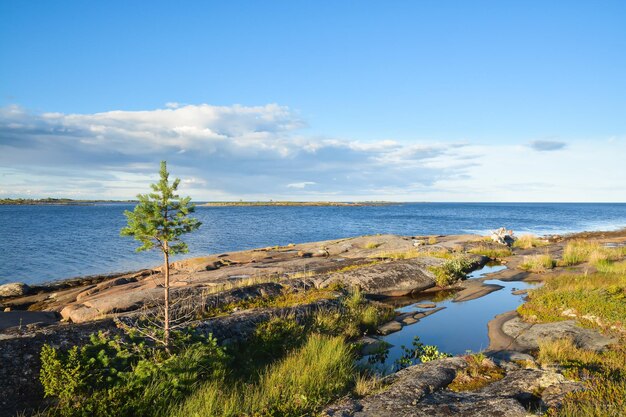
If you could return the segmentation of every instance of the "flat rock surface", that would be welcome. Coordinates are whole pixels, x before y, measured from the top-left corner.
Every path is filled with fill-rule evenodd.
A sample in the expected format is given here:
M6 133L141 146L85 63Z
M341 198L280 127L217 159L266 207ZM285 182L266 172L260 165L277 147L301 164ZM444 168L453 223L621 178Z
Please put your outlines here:
M529 410L545 410L548 405L557 405L564 394L578 388L580 384L568 381L560 374L547 370L513 368L500 380L474 391L454 392L446 388L460 370L468 366L463 358L455 357L413 366L398 372L387 379L389 385L380 392L358 399L346 398L326 408L322 415L336 417L352 417L467 416L488 416L499 417L503 416L522 417L536 415Z
M579 347L586 349L599 351L605 349L609 344L617 343L617 339L606 336L595 330L578 326L574 320L570 320L547 323L530 323L523 321L516 312L508 312L498 316L489 323L490 351L505 349L526 352L538 349L540 340L553 340L569 338Z
M338 282L346 286L360 286L366 294L392 296L411 294L434 286L434 277L427 267L440 264L443 260L436 257L422 256L412 259L381 262L379 257L386 254L403 253L416 250L411 236L376 235L273 247L212 255L175 262L171 264L171 288L190 289L201 293L205 290L210 293L251 281L277 281L286 285L314 285L324 287ZM135 311L160 296L163 275L160 267L131 273L74 279L49 285L29 288L16 284L5 284L3 292L11 297L2 297L2 306L14 309L60 312L65 319L78 323ZM478 238L472 235L440 236L436 245L427 245L419 249L424 251L445 249Z

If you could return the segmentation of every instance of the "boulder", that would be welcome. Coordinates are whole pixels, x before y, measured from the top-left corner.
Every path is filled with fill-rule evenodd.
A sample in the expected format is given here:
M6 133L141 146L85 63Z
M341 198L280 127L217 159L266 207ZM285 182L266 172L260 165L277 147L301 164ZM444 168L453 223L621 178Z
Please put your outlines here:
M367 336L365 336L356 341L358 346L360 346L360 351L361 355L369 355L377 353L382 351L391 346L390 344L382 340Z
M380 263L334 274L319 285L324 288L335 282L340 282L348 286L360 288L365 294L383 296L404 296L430 288L435 286L434 275L428 270L428 266L441 263L441 259L425 258Z
M32 290L27 284L19 282L11 283L0 285L0 297L11 297L22 296L30 294Z
M388 335L388 334L396 332L402 329L402 324L396 321L391 321L381 326L377 329L378 333L382 335Z
M514 340L514 349L522 351L529 351L538 349L538 342L544 340L554 340L568 338L572 340L578 347L589 350L602 351L610 344L617 343L617 339L606 336L594 330L578 326L574 320L561 321L557 322L536 324L524 322L520 317L515 317L503 323L501 328L503 333Z
M434 417L463 416L524 417L545 411L548 406L557 406L565 394L579 388L581 384L568 381L560 374L550 370L527 369L511 368L504 378L474 391L455 392L445 388L452 382L459 371L468 366L462 357L454 357L412 366L386 378L387 385L383 390L359 399L353 398L345 398L323 410L322 416L343 417L369 417L430 416Z
M512 230L507 230L504 226L494 231L491 231L491 238L494 242L505 245L510 246L514 243L515 239L514 234Z

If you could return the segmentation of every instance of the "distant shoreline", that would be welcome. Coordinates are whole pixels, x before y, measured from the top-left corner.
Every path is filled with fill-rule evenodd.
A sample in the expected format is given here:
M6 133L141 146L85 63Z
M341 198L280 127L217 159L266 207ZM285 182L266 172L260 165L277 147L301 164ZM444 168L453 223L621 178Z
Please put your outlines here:
M388 202L308 202L286 201L265 201L251 202L241 201L239 202L211 202L196 204L200 207L228 207L235 206L252 207L275 206L320 206L343 207L374 206L378 206L399 205L404 203Z
M250 207L281 206L317 206L340 207L379 206L397 205L406 204L399 202L373 201L357 202L340 202L326 201L322 202L290 201L224 201L220 202L197 202L195 206L202 207L237 207L235 206ZM136 203L136 200L79 200L63 198L27 199L9 199L0 199L0 205L91 205L101 203Z
M132 203L137 201L135 200L78 200L62 198L28 199L20 199L22 198L14 199L9 198L7 199L0 199L0 205L89 205L99 203Z

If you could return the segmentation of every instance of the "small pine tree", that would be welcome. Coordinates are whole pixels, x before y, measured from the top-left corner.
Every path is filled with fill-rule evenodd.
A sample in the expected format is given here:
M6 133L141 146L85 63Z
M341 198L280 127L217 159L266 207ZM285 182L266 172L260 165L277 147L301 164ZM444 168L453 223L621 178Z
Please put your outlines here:
M139 252L157 248L164 254L164 313L164 336L163 343L168 349L170 336L170 299L169 295L170 283L169 259L170 255L188 252L188 245L179 238L184 234L191 232L199 228L201 222L194 218L187 216L195 210L190 197L180 198L176 192L181 179L176 179L170 184L169 179L169 174L167 170L166 161L162 161L160 167L160 181L156 184L151 184L152 193L138 196L139 202L132 212L127 210L124 213L127 218L127 226L121 230L121 236L131 236L143 244L135 250Z

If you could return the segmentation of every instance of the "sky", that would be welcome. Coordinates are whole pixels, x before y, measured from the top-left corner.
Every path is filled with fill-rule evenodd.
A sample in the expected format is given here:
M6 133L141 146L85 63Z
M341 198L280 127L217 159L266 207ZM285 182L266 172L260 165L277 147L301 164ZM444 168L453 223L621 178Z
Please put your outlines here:
M0 0L0 197L49 197L130 199L156 181L159 161L166 160L173 176L182 178L181 193L200 201L248 200L351 201L591 201L626 202L626 4L622 1L341 1L64 1Z

